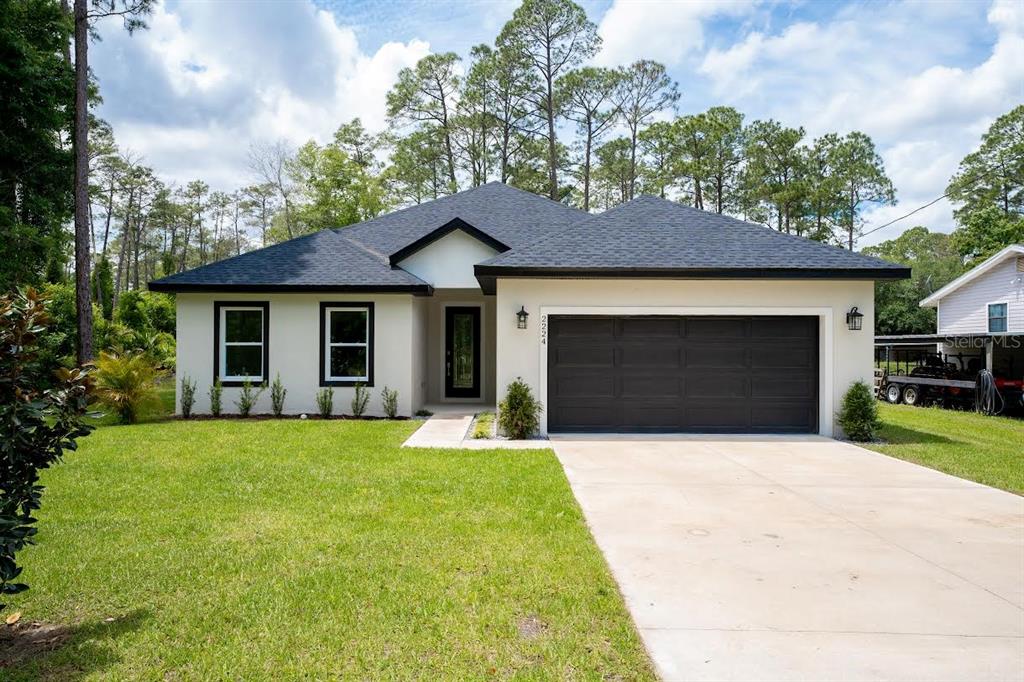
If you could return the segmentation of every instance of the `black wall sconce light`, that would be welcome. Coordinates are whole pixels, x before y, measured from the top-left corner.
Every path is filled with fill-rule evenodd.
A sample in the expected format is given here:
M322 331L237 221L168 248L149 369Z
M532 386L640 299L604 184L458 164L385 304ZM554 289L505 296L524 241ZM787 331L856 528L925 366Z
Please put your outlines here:
M517 321L517 329L526 329L527 327L528 317L529 313L525 310L525 306L521 306L521 310L516 313Z
M854 331L861 330L864 315L858 311L858 309L855 305L846 315L846 320L848 328Z

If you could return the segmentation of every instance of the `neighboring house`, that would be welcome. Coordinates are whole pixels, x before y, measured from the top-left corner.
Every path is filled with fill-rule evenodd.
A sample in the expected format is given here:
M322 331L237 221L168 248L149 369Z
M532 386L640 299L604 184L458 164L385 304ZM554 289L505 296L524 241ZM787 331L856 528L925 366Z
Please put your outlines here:
M873 281L909 277L909 268L654 197L642 197L595 216L499 183L492 183L348 227L323 231L151 282L150 289L177 293L177 374L199 383L197 413L208 412L207 388L218 376L226 387L223 405L230 410L242 381L267 382L279 374L288 391L287 413L315 412L315 393L323 386L336 386L335 411L346 412L356 382L373 387L369 414L381 414L380 389L398 389L400 413L408 415L425 406L450 402L494 405L510 382L521 376L544 404L541 431L834 432L834 412L852 381L872 379ZM863 330L849 330L847 315L855 307L863 314ZM256 411L269 411L269 397L264 393Z
M940 353L977 359L971 366L988 368L998 375L1019 379L1024 372L1024 245L1015 244L1007 247L921 301L920 306L937 308L937 333Z

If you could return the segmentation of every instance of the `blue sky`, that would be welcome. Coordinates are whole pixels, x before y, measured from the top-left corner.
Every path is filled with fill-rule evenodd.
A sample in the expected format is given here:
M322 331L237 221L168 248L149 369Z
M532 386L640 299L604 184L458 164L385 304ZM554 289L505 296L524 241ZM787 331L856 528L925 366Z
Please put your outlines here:
M862 130L874 138L898 190L899 206L877 209L868 218L876 226L940 195L960 158L972 148L993 119L1024 100L1024 2L1013 0L966 2L783 2L602 0L582 3L605 43L595 62L611 66L646 57L664 62L682 91L677 113L697 112L718 104L734 105L751 119L771 117L807 130L809 138L832 131ZM118 140L169 182L183 184L196 177L228 190L251 181L245 158L250 143L259 140L326 140L340 123L359 115L373 130L384 127L384 97L399 69L432 52L455 51L465 56L473 44L492 41L519 3L505 0L455 2L307 0L244 2L240 0L171 1L157 8L148 30L128 37L114 20L99 26L104 40L93 46L92 61L104 99L98 113L112 123ZM865 240L865 244L894 236L914 223L944 230L952 229L951 207L944 202Z

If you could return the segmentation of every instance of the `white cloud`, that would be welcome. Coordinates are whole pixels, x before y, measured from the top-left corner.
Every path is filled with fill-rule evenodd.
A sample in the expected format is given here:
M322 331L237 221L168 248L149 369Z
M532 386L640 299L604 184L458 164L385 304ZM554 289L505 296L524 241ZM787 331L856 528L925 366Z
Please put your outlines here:
M700 50L704 43L704 22L717 15L738 15L750 10L754 3L725 0L691 0L687 2L664 2L656 0L615 0L600 21L598 31L603 40L603 49L594 61L600 65L615 66L633 62L638 59L652 59L670 66L678 64L689 52Z
M900 206L877 209L868 217L869 230L941 195L961 158L977 144L979 137L994 119L1024 99L1024 2L997 0L984 15L984 8L974 3L927 3L875 5L870 13L848 8L826 22L793 23L774 33L753 32L731 47L708 50L699 68L716 97L758 117L772 116L791 126L803 125L811 137L830 131L862 130L876 141L899 193ZM865 244L888 238L917 223L941 230L953 229L951 206L944 201L866 239ZM970 62L949 46L967 44L968 25L986 18L991 47L985 56ZM943 65L944 58L960 65Z
M293 144L329 138L338 125L358 116L371 131L385 127L385 96L401 67L410 66L430 51L423 40L384 43L372 54L363 53L353 28L339 24L334 15L306 1L287 3L183 3L171 6L157 5L147 30L127 36L116 21L101 26L104 40L94 45L92 60L105 100L98 114L111 122L121 145L142 155L165 179L182 183L194 178L206 178L214 187L228 189L249 181L245 159L251 140L284 138Z

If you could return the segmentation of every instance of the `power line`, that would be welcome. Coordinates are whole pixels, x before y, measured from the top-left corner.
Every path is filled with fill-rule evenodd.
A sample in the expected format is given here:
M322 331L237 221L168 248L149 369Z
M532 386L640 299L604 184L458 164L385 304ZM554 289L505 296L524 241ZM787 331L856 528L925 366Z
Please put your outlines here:
M855 238L856 242L862 238L909 217L935 204L940 201L949 197L950 191L941 196L922 205L907 213L884 224L862 233ZM967 184L972 185L981 180L1003 169L1001 168L993 168L980 174ZM1022 160L1020 158L1012 157L1008 160L1011 162Z

